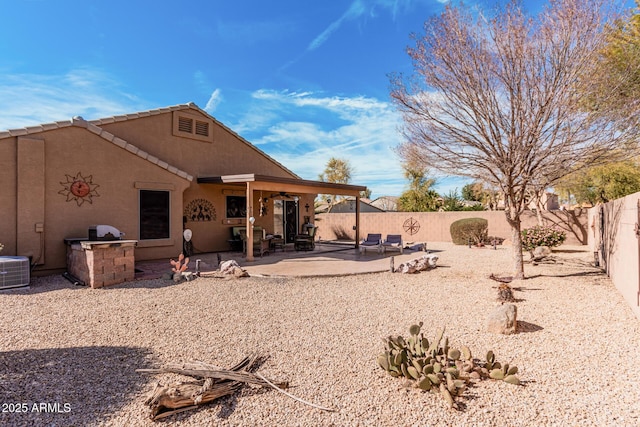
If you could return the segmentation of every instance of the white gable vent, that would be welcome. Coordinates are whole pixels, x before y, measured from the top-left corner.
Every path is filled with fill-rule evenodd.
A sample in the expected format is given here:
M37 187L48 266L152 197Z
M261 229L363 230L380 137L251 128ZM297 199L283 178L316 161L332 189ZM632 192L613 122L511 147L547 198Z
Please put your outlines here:
M0 256L0 289L6 289L29 286L30 281L30 271L29 260L27 257L11 256Z

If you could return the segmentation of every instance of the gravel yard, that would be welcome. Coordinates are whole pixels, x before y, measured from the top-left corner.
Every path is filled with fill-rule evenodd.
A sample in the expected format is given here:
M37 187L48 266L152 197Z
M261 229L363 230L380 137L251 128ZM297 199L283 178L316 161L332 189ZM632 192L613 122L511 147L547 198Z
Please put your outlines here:
M435 242L429 246L440 256L437 269L414 275L383 273L339 277L214 279L202 278L177 285L161 280L138 281L103 289L75 287L59 275L33 279L30 289L0 292L0 391L2 407L0 425L119 426L170 425L193 426L420 426L443 425L466 426L635 426L640 425L640 323L607 278L587 264L590 255L584 248L564 247L553 253L559 262L553 265L526 266L527 280L512 283L522 332L509 336L486 333L485 320L496 304L497 282L488 279L489 274L508 275L511 267L510 248L474 249ZM386 374L376 363L376 355L385 349L380 338L391 334L408 336L408 326L421 321L429 339L443 326L452 346L466 345L482 360L487 350L494 350L498 361L518 365L523 387L486 380L467 390L462 411L449 410L440 396L421 392ZM185 412L159 422L150 422L144 400L156 383L184 378L168 375L151 376L134 372L138 368L151 368L174 362L202 361L227 368L253 352L270 356L258 371L269 379L290 381L290 393L315 404L335 408L335 412L322 412L271 390L245 388L243 392L194 411Z

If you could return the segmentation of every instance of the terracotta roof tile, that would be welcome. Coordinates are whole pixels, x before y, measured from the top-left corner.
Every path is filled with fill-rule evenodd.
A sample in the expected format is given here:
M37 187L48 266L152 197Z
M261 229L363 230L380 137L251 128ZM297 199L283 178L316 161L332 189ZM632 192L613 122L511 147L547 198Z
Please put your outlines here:
M114 135L113 143L122 148L125 148L128 143L124 140L118 137L115 137Z
M95 134L100 135L101 135L102 131L103 131L102 128L92 124L88 124L87 127L88 130Z
M134 154L138 154L136 153L140 150L137 147L131 144L127 143L124 148L128 151L129 151Z
M138 152L136 154L140 157L146 160L148 158L149 154L146 152L142 150L138 150Z

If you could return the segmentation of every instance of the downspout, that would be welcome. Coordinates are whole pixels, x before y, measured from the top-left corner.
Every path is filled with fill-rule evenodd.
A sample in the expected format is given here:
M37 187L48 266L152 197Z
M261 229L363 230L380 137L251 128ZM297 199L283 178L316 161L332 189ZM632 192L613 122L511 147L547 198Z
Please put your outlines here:
M356 215L355 244L355 248L359 250L360 232L360 197L356 195Z
M251 220L253 217L253 191L252 187L251 182L247 182L246 193L246 232L247 239L246 246L246 261L250 262L254 261L253 246L253 224Z

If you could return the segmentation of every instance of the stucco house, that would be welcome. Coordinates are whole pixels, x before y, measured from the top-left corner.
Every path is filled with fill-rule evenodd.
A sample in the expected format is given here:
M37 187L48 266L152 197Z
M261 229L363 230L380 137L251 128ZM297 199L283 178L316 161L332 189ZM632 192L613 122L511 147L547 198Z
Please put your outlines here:
M135 240L135 261L175 257L183 251L183 229L191 229L193 247L199 252L229 251L232 227L245 226L251 240L254 228L282 236L290 242L305 222L313 221L313 204L316 193L356 196L367 187L304 180L192 103L90 121L77 116L70 120L0 132L0 241L4 246L3 254L29 257L34 268L33 274L47 274L66 269L66 239L88 237L88 229L95 225L109 225L125 233L124 239ZM253 251L247 251L247 260L253 259Z

